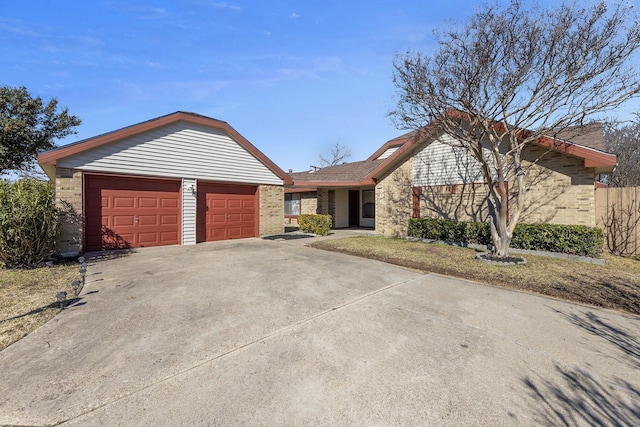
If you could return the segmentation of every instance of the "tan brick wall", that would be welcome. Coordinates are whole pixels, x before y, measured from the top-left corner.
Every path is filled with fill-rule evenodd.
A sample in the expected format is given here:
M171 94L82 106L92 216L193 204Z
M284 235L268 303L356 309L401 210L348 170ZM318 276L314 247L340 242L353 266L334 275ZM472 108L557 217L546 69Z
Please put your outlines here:
M77 170L59 169L56 172L55 188L56 202L57 206L62 209L62 214L60 218L60 233L57 244L56 253L70 255L82 252L83 248L83 233L82 172Z
M316 192L306 192L301 194L301 205L300 209L302 214L316 214L318 209L317 194Z
M259 235L279 234L284 232L284 187L272 185L259 185L259 207L260 211L259 226Z
M544 148L531 145L523 155L523 168L525 172L525 183L528 189L524 202L524 208L520 223L545 223L595 226L595 191L594 187L595 177L593 171L584 167L584 161L560 152L550 152ZM422 217L441 218L462 221L487 221L488 211L485 199L487 189L484 184L467 184L467 185L423 187L420 203L420 213ZM510 215L515 212L517 191L515 176L509 178L509 209Z
M558 152L547 152L543 147L531 146L523 156L523 168L525 166L528 190L525 196L525 207L521 222L526 223L544 223L595 226L596 222L595 213L595 176L593 170L584 167L584 160L580 159ZM538 159L537 166L531 163Z
M375 227L376 231L387 236L406 237L408 230L408 224L412 214L413 161L414 160L410 159L388 175L379 180L375 188L375 207L376 211L375 220Z
M440 218L458 221L483 222L488 218L488 210L485 196L487 192L487 186L483 183L472 184L446 185L439 186L423 187L420 197L420 216L427 218Z

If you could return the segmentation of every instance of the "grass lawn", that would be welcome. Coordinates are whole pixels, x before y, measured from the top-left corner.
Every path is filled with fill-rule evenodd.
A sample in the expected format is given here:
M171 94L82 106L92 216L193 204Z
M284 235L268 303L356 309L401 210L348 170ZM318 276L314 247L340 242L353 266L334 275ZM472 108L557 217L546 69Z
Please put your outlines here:
M79 278L79 263L73 263L23 270L8 270L0 269L0 350L2 350L34 330L55 316L60 310L56 297L57 291L67 291L67 300L73 299L72 281Z
M344 253L378 260L427 272L438 273L471 280L502 287L532 292L583 303L640 314L640 261L621 257L605 256L606 266L595 265L549 257L524 255L528 264L516 266L498 266L486 264L474 259L478 251L473 249L381 237L362 236L350 238L320 241L309 245L316 248Z

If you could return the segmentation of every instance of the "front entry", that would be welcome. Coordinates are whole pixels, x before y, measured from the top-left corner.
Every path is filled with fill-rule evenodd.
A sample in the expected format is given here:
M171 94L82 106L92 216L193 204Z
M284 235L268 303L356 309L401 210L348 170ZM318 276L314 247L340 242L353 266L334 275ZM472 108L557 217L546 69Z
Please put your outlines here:
M349 190L348 202L349 206L349 227L356 227L360 225L359 222L360 215L359 211L360 201L360 190Z

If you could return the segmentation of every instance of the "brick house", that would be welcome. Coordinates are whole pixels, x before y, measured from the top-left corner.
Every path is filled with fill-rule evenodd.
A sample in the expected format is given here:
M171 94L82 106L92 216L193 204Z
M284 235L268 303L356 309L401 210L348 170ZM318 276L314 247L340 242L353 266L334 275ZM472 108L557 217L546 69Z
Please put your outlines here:
M252 237L283 232L283 214L284 184L291 183L290 177L227 123L194 113L177 112L42 153L37 160L54 185L57 203L64 211L61 237L58 244L57 252L70 255L95 250L178 244L193 244L205 241Z
M334 228L359 226L373 228L379 233L390 236L406 236L409 217L432 217L466 221L485 221L488 214L484 197L486 191L482 176L475 160L463 150L453 148L449 137L436 129L420 137L414 131L386 142L366 160L329 167L310 172L290 173L293 183L287 186L285 192L289 201L295 198L301 201L298 211L291 212L289 221L294 222L296 213L302 212L302 200L306 200L307 210L332 215ZM526 171L529 188L521 221L527 223L577 224L595 226L595 187L600 174L610 173L616 165L616 156L605 151L601 124L594 124L560 133L554 138L546 137L525 147L523 154L523 167ZM315 194L315 204L311 201Z

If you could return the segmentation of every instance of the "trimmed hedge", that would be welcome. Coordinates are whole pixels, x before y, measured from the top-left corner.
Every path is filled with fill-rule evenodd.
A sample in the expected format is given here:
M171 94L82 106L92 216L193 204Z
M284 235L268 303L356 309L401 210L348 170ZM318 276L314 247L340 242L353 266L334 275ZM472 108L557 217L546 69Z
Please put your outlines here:
M314 214L302 214L299 218L299 226L300 230L306 232L315 234L320 236L324 236L329 235L332 223L332 219L330 215Z
M601 257L604 240L603 232L600 228L577 225L535 224L518 224L515 229L510 247L521 249L546 251L594 257ZM408 236L461 243L473 243L483 245L491 245L492 241L489 223L459 222L441 219L417 218L410 220Z

